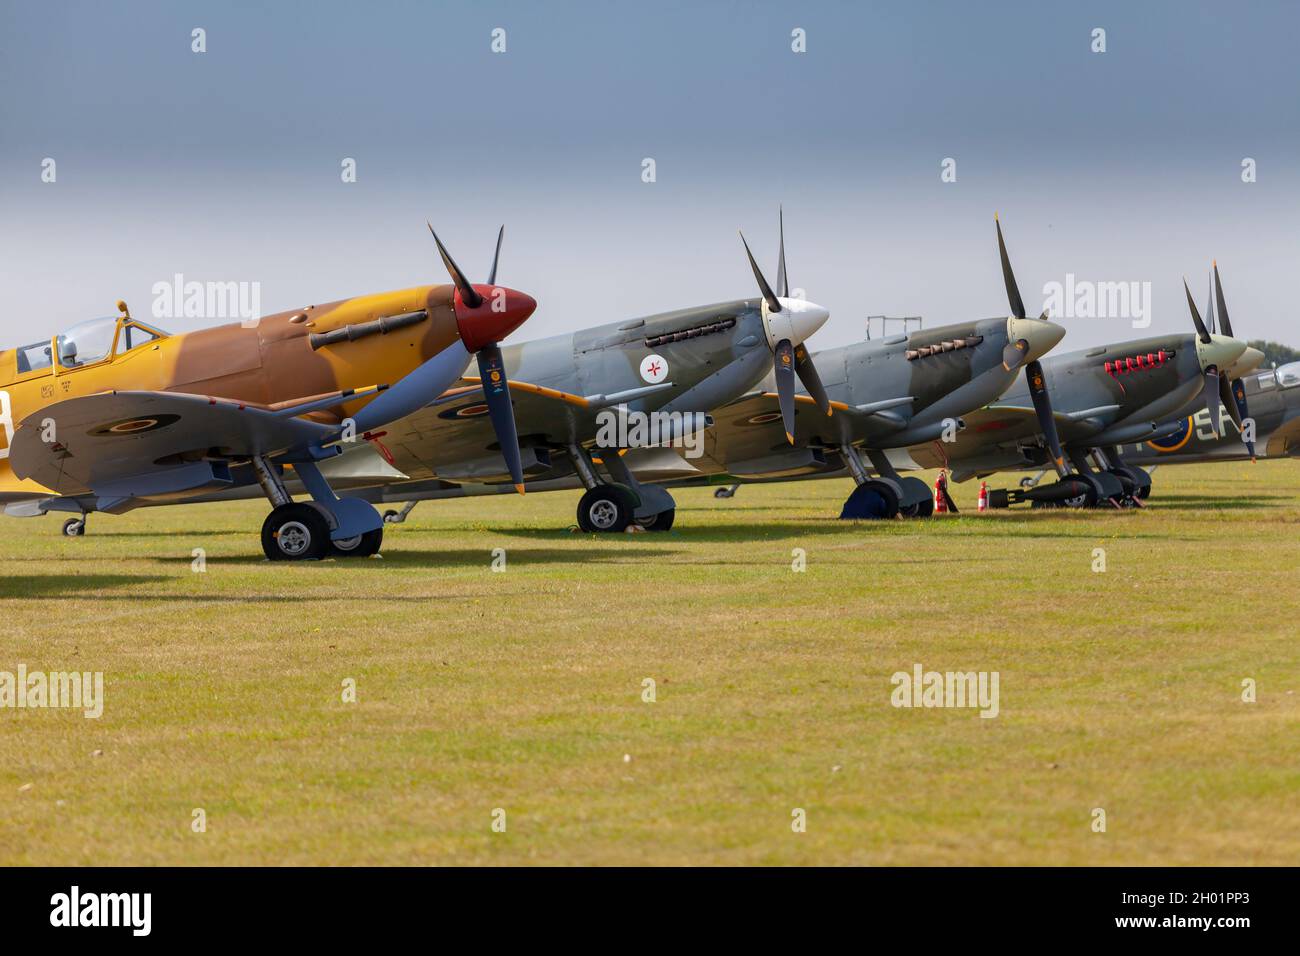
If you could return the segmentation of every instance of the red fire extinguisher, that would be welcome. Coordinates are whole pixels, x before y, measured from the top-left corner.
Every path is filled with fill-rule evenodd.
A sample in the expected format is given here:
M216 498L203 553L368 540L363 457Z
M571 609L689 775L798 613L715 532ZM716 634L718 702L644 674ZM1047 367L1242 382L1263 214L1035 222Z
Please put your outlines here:
M948 498L946 486L947 480L946 475L946 471L941 470L935 481L934 490L934 506L933 510L935 514L943 514L948 512L947 502Z
M989 504L989 497L986 481L982 481L978 495L977 508L977 512L984 512L988 510Z

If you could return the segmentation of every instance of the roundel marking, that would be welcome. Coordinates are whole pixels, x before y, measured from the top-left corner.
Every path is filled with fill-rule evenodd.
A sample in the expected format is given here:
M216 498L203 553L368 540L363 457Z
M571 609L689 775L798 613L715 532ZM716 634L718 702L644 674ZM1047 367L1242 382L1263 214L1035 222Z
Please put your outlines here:
M489 413L489 405L482 403L473 403L446 410L438 414L440 418L448 420L474 418Z
M644 381L650 384L657 384L665 380L668 374L668 364L664 358L657 354L650 354L643 359L640 365L640 374Z
M746 424L755 425L761 425L782 419L782 416L780 412L773 412L769 413L763 413L752 417L747 420Z
M128 436L147 432L163 428L179 420L181 416L173 414L161 414L156 416L124 419L108 423L91 430L88 434L98 437L113 436Z
M1193 432L1193 419L1190 415L1182 422L1178 431L1171 435L1159 440L1151 440L1146 443L1150 448L1163 453L1171 453L1182 449L1188 442Z

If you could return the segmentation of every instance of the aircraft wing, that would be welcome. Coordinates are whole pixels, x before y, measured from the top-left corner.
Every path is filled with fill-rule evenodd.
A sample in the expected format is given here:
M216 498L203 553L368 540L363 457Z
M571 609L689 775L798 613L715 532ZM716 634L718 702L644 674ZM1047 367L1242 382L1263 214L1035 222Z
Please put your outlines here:
M981 450L998 446L1008 446L1039 436L1040 430L1033 406L1005 405L990 405L961 416L967 426L957 434L954 442L945 444L946 455L952 459L978 455ZM1115 406L1105 406L1075 414L1054 412L1059 438L1064 443L1096 433L1102 422L1092 415L1107 415L1114 410Z
M775 392L758 391L742 396L714 411L714 426L710 434L709 445L715 458L732 463L759 459L790 449L780 411L779 401ZM804 446L815 439L822 443L835 444L854 440L856 413L842 402L832 402L833 414L829 417L822 413L810 397L798 393L795 397L795 440L797 446ZM882 431L893 430L893 426L882 421Z
M59 401L30 415L15 430L9 459L18 478L28 478L62 495L94 494L106 499L183 497L230 481L223 459L275 454L323 440L337 433L337 427L293 416L290 411L277 411L192 394L138 391L114 391Z
M424 407L386 426L373 437L383 453L399 455L404 470L410 470L409 462L417 462L442 479L461 482L505 480L504 462L478 379L467 375L454 387ZM584 397L512 378L509 387L526 476L542 471L533 447L583 442L591 433L593 417L601 406Z

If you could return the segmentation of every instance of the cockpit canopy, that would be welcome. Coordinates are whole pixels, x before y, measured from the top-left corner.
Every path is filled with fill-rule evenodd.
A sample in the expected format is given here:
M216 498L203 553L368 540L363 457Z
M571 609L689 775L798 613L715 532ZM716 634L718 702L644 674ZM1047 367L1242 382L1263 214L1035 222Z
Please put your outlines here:
M101 361L113 354L120 354L164 337L167 333L125 316L110 316L90 319L76 324L54 338L60 368L73 368ZM45 340L17 348L17 372L24 373L52 367L51 340Z
M1275 371L1276 377L1279 384L1282 388L1288 388L1300 386L1300 362L1293 362L1278 367Z

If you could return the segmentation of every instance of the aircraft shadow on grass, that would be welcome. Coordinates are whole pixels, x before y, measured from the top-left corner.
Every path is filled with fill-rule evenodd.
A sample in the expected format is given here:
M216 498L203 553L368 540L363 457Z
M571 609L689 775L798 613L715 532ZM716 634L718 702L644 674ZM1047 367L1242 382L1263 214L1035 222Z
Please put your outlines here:
M67 598L98 598L92 592L104 589L143 584L153 584L169 580L166 576L157 575L95 574L74 574L66 576L42 575L6 575L0 578L0 599L26 598L30 599ZM117 595L138 599L142 594Z
M500 547L500 537L485 535L484 547L471 549L389 549L382 552L382 559L339 558L304 564L298 567L329 569L376 570L386 567L439 568L490 568L493 547ZM508 566L519 567L542 564L627 563L629 558L669 558L676 552L654 549L632 552L619 550L545 549L507 550ZM209 573L222 565L265 565L270 569L274 566L263 555L248 553L235 555L208 555L207 562ZM189 554L155 556L155 560L170 564L189 564L193 560Z

